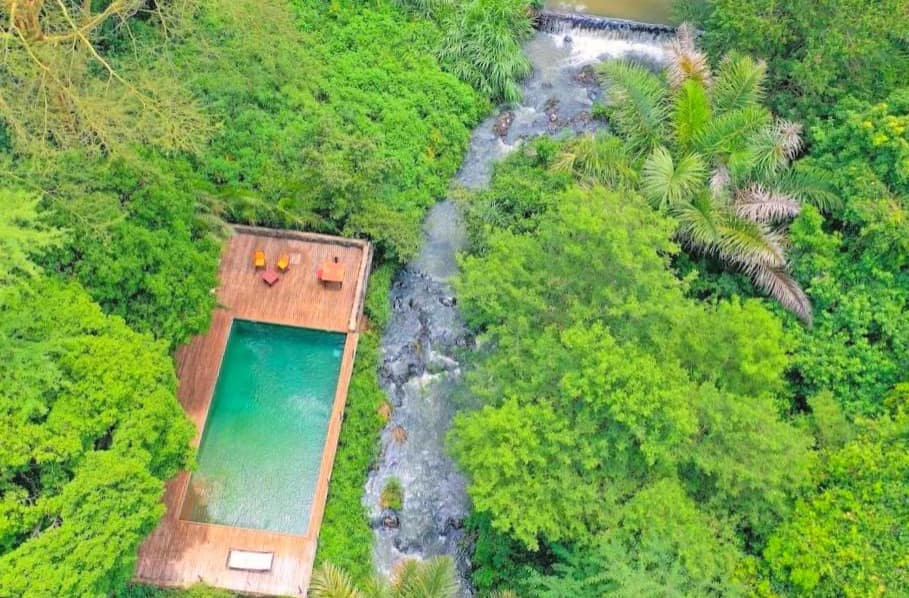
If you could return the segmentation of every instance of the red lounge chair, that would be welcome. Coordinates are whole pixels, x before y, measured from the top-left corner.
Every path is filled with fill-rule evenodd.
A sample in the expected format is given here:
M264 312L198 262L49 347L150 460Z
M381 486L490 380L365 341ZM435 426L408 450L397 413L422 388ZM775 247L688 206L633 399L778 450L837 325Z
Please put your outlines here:
M274 285L280 278L279 274L274 270L268 267L261 275L262 280L270 287Z

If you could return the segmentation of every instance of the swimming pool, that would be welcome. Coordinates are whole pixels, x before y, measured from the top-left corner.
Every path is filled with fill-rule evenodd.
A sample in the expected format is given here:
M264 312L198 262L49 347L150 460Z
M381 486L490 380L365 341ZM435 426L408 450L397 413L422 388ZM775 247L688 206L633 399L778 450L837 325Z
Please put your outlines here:
M297 534L306 534L338 379L345 338L344 334L240 320L233 321L197 457L198 469L191 475L180 518L195 521Z

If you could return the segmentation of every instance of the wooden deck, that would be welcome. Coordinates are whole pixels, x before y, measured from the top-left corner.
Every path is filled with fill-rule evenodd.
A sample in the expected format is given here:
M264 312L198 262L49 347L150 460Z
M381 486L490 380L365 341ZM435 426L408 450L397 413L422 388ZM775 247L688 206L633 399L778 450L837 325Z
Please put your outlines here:
M319 235L237 226L222 255L218 296L221 307L215 311L210 331L177 351L178 397L190 418L198 429L193 444L198 447L233 318L237 318L347 333L337 387L307 534L295 535L180 520L180 511L190 477L185 471L168 483L164 499L167 511L158 526L141 547L135 577L139 582L170 586L186 586L200 582L235 591L252 594L305 596L309 582L356 349L371 255L369 243ZM226 568L229 549L274 552L273 570L267 572L244 572ZM271 288L265 285L251 263L254 250L264 250L271 265L284 253L290 254L291 269ZM328 287L318 283L315 273L321 262L337 257L345 267L345 284Z

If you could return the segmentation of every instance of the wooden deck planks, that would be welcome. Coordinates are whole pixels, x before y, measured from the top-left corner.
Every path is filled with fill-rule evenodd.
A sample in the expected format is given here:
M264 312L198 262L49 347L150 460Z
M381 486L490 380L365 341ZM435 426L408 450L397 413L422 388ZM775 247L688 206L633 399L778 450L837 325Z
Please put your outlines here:
M181 587L202 581L210 585L251 594L292 595L304 596L308 587L338 439L358 338L356 330L362 311L363 297L371 259L371 247L365 242L324 236L269 230L238 226L222 256L218 294L221 307L215 311L210 331L176 351L177 370L180 381L178 398L198 430L193 444L198 447L233 318L238 318L347 333L340 373L307 534L303 536L185 521L179 517L190 474L183 472L167 484L164 500L168 512L140 549L135 578L141 582ZM275 552L274 566L270 572L237 571L226 568L229 549ZM270 265L284 252L291 255L291 267L274 287L266 287L252 263L253 251L264 250ZM344 264L347 278L342 288L322 286L316 279L315 271L323 260L338 257Z

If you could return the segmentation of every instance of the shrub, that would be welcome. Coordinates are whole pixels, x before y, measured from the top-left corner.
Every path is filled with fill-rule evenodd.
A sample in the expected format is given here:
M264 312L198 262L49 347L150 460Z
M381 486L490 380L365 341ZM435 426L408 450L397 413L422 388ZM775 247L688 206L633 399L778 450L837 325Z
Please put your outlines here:
M392 477L385 484L382 490L380 498L380 507L383 509L391 509L397 511L401 510L403 507L404 493L402 485L399 479Z
M438 56L446 69L488 97L512 103L518 101L521 96L519 86L520 80L532 73L532 65L522 50L521 43L530 37L532 30L526 0L469 0L446 25L448 33L444 38L438 51Z

